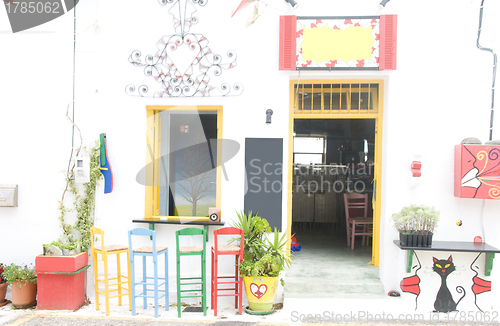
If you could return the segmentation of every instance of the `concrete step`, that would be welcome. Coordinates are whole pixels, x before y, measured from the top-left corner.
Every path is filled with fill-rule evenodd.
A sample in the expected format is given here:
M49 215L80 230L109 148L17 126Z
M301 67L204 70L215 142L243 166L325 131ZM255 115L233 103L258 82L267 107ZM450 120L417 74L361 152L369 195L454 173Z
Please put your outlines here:
M355 297L373 297L373 295L388 296L384 292L383 286L379 280L368 281L344 280L334 280L322 282L302 280L292 280L287 278L285 282L285 298L298 298L302 297L313 298L332 298Z

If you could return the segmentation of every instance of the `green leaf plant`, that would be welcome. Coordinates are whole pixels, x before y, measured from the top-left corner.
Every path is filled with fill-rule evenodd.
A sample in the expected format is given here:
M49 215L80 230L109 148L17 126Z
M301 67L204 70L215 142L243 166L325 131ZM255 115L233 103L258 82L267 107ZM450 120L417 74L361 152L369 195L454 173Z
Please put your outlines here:
M37 276L35 273L35 268L32 266L28 267L27 265L19 265L11 264L3 266L4 270L1 277L5 278L6 282L11 285L16 281L26 281L30 283L37 283ZM19 289L22 285L18 282Z
M60 213L59 218L63 230L63 234L58 241L51 243L62 249L74 250L80 247L82 251L86 251L91 247L90 234L90 230L94 224L95 195L99 179L103 176L100 171L100 149L99 142L96 141L94 147L87 151L90 158L90 181L84 184L82 188L76 186L74 179L74 164L67 176L65 189L63 193L62 198L59 202L59 209ZM76 211L76 221L73 226L65 222L66 213ZM74 201L72 204L72 208L68 208L64 203L65 195L68 191L73 195Z
M238 220L231 225L244 231L244 240L243 261L239 268L242 276L261 276L278 277L280 272L290 265L291 261L290 253L287 252L287 236L285 232L281 237L276 227L270 240L267 236L271 233L271 229L267 220L255 215L251 211L247 214L241 212L237 212Z
M66 174L66 184L61 199L58 203L59 212L59 218L63 231L63 235L57 240L48 245L43 245L46 247L53 245L61 249L78 250L85 252L91 247L90 230L94 224L95 195L98 183L102 176L100 169L100 142L96 140L93 147L89 149L83 147L89 156L90 160L90 181L78 187L75 183L75 162ZM72 226L65 221L66 215L70 212L76 212L76 221ZM77 149L76 156L78 156L82 150L82 139L80 130L74 123L69 116L67 111L67 117L80 133L80 145ZM74 199L70 206L65 205L65 196L68 192L73 195Z

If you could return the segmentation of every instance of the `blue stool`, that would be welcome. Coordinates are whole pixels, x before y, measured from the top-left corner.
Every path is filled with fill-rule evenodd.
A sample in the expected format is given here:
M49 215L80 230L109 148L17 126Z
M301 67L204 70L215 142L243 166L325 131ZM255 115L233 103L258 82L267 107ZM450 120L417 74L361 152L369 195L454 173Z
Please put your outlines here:
M177 297L178 317L181 317L181 298L194 298L201 297L201 306L205 317L207 313L206 298L206 232L204 229L190 228L186 228L181 230L176 231L176 244L177 280ZM201 277L181 277L180 272L180 257L183 256L200 256L201 262ZM179 237L182 236L199 236L202 235L202 246L180 246ZM191 289L181 290L181 286L190 286L193 285L201 285L200 289ZM182 295L182 293L187 293L200 292L200 294L194 295Z
M169 295L168 272L168 247L156 246L156 231L143 228L138 228L128 231L129 249L131 276L132 313L132 316L136 316L135 297L143 297L143 306L145 310L147 306L147 298L154 298L155 313L155 317L158 318L158 302L160 298L165 297L165 310L169 311ZM132 236L142 236L151 237L152 241L152 246L144 246L133 249L132 242ZM134 261L136 256L142 256L143 273L143 277L141 281L135 281L135 266ZM164 254L165 268L165 277L160 279L161 283L159 283L158 272L158 256L160 256ZM153 258L154 270L154 276L147 276L146 269L146 259L149 255ZM140 294L136 294L135 287L142 284L143 290ZM148 295L149 291L153 291L155 295ZM163 286L165 286L163 290L158 289ZM163 294L159 296L159 292L163 292Z

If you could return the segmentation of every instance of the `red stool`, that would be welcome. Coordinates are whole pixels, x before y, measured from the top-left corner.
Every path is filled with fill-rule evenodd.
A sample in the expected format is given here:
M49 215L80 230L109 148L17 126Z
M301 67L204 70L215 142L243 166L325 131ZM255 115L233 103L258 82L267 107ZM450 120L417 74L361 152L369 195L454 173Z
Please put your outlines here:
M243 279L240 275L239 268L239 263L242 263L243 259L244 237L244 230L232 227L226 227L214 231L214 245L212 248L212 255L211 290L211 306L214 311L214 316L217 316L217 297L222 296L235 296L235 308L239 308L239 314L242 315L242 305ZM219 256L223 255L235 255L235 274L230 276L218 276L218 264ZM240 236L240 245L225 245L219 244L218 239L219 235L229 235ZM223 284L234 284L234 288L220 288L218 287ZM229 293L219 294L219 291L234 291L234 293Z

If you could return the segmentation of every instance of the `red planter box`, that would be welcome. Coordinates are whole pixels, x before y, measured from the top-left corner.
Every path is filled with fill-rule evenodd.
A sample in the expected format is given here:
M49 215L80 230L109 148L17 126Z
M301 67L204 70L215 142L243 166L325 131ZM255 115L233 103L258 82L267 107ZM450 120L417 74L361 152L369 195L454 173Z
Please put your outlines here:
M88 264L88 253L84 252L74 256L37 256L35 262L35 270L37 274L37 289L38 287L37 308L40 310L75 310L79 308L83 305L85 298L85 270Z

